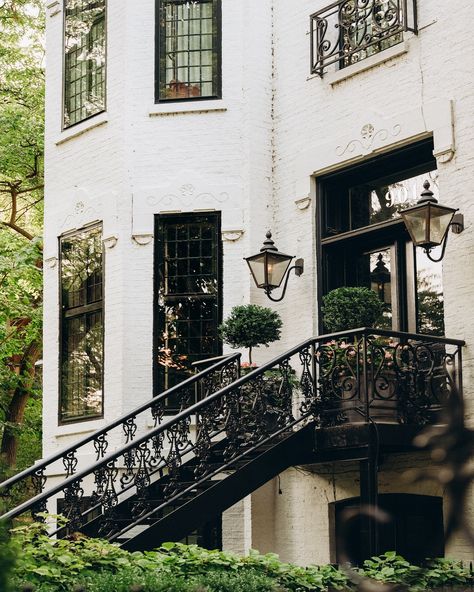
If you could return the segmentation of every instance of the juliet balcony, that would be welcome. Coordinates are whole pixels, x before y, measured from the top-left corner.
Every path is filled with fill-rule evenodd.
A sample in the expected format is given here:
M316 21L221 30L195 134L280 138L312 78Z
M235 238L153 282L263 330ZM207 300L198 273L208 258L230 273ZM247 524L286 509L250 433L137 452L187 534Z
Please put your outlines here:
M343 69L403 42L405 33L409 31L417 33L417 23L416 0L340 0L316 12L310 16L311 62L311 73L323 76L326 71Z

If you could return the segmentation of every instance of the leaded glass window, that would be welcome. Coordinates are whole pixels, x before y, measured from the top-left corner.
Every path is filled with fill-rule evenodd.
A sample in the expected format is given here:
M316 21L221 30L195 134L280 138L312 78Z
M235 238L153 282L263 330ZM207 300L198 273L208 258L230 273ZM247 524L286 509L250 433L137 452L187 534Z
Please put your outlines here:
M193 362L214 357L222 352L218 331L218 326L221 321L221 255L220 222L218 214L188 214L184 215L160 216L157 220L157 283L156 288L157 312L155 352L156 390L160 392L177 384L194 373Z
M64 127L68 127L105 110L106 92L106 0L65 0L65 25L64 50L65 54L64 71Z
M212 98L219 98L221 93L220 84L221 57L220 38L220 0L158 0L158 49L157 62L158 66L157 97L158 101Z
M100 225L95 227L62 237L60 241L61 257L61 302L62 306L61 325L61 374L60 397L60 422L76 421L103 416L103 274L102 231Z

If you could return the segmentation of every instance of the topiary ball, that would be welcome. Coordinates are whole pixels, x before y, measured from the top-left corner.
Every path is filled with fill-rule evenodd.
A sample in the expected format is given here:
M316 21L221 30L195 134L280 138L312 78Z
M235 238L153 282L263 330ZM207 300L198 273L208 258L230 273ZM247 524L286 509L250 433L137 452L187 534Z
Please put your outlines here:
M367 288L361 287L342 287L333 290L323 297L323 322L326 330L330 332L337 332L365 327L375 327L382 317L383 313L383 304L377 294L373 291Z

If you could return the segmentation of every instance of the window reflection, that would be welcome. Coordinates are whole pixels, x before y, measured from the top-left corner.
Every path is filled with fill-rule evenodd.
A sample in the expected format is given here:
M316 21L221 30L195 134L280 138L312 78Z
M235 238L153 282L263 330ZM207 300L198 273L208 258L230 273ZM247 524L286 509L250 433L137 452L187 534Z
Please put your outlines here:
M218 21L219 0L192 0L184 2L180 0L160 0L159 33L160 38L159 51L160 77L159 100L171 100L194 99L204 97L216 97L220 94L219 83L220 59Z
M438 263L434 263L430 261L422 249L416 249L416 279L417 301L417 329L419 333L441 336L445 335L444 312L444 303L442 273L442 266ZM432 250L432 256L436 258L440 256L441 247Z
M60 417L63 422L101 416L103 412L102 378L103 374L103 328L102 295L103 274L101 228L96 227L86 231L82 231L61 239L61 275L62 313L61 332L62 336L61 359L61 376Z
M160 392L180 382L194 373L193 362L220 354L221 348L218 332L220 317L219 262L220 256L219 220L217 215L189 215L183 216L161 217L158 222L158 250L157 254L159 283L158 288L158 312L159 324L157 336L156 360L157 364L157 386ZM172 404L179 408L178 401Z
M65 94L64 107L64 126L68 127L104 110L105 106L106 66L106 25L105 20L106 0L66 0L65 12L64 45L65 57L64 72L65 76L64 83Z
M392 267L392 257L390 248L387 248L361 254L357 259L356 265L357 269L357 285L369 288L377 294L383 304L383 317L377 326L380 328L392 328Z
M355 186L350 188L351 230L399 218L401 210L416 204L423 189L423 183L428 177L436 187L438 178L437 171L431 172L391 183L373 183Z

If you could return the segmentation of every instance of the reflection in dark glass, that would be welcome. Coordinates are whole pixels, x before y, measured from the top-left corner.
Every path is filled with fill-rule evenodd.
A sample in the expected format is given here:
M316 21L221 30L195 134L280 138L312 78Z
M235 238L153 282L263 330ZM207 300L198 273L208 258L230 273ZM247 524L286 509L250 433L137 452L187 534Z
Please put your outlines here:
M390 248L362 254L356 259L356 285L362 287L366 287L376 292L383 304L383 317L378 324L378 328L392 328L392 306L391 283L391 275L392 265Z
M103 349L102 287L103 281L101 227L96 227L61 239L61 274L62 314L61 331L62 335L61 366L60 421L69 421L101 416L103 412L102 403Z
M220 45L218 20L221 0L194 0L190 3L179 0L160 0L158 17L159 25L159 100L173 100L194 99L202 97L218 97L220 93Z
M218 330L221 315L219 281L220 240L219 220L217 215L188 215L190 216L165 217L159 218L158 229L157 257L159 282L158 289L158 311L159 321L157 335L157 387L160 392L175 385L194 373L193 362L220 354L221 348ZM179 408L180 404L177 400L172 408Z
M391 183L380 183L366 184L350 188L351 230L382 222L399 218L401 210L416 204L423 187L423 183L428 175L436 183L437 175L435 171L430 174L423 174L400 181Z
M416 249L416 264L417 272L416 276L417 304L417 330L419 333L439 336L444 336L445 332L444 315L444 304L442 274L442 267L438 264L431 262L422 249ZM434 258L439 257L440 246L431 253Z
M64 90L64 128L73 125L105 109L105 96L106 76L105 72L106 40L105 14L106 6L106 0L65 0L65 37L64 42L65 60L64 67L65 71Z

